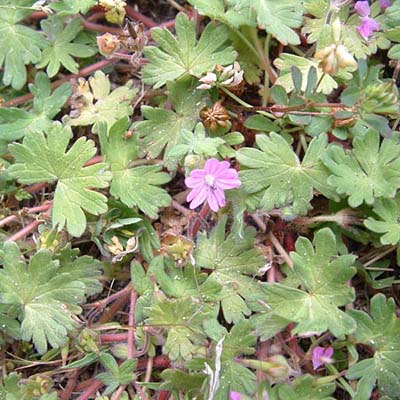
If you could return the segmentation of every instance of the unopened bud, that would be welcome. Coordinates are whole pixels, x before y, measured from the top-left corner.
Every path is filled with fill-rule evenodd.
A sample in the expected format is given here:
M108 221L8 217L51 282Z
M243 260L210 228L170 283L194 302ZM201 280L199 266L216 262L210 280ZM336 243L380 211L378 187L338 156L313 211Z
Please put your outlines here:
M117 36L114 35L110 33L106 33L102 35L97 37L97 42L100 53L107 58L110 58L120 47L120 41Z

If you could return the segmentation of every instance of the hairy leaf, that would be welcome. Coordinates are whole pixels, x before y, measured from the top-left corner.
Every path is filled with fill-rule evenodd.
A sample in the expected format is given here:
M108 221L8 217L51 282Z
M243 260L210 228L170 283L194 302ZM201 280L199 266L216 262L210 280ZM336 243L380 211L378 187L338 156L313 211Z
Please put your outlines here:
M60 0L56 2L52 2L49 4L50 8L57 12L57 15L61 16L70 15L81 13L84 14L88 12L91 7L95 6L99 2L96 0Z
M30 132L42 132L47 130L53 122L52 119L57 115L72 93L72 87L68 82L55 89L52 94L50 81L44 72L38 72L35 78L35 84L30 84L29 89L34 96L33 104L33 108L29 111L19 108L12 107L6 108L0 108L0 141L4 141L9 142L17 140L23 137Z
M79 65L73 57L87 58L97 53L95 48L84 44L73 42L77 36L83 29L81 18L75 18L64 27L64 19L57 17L50 17L41 21L41 26L49 41L42 54L41 61L36 65L39 69L47 66L46 71L50 78L55 76L62 66L72 73L77 73Z
M254 278L264 263L264 259L260 251L254 247L254 241L255 233L252 228L245 229L243 238L238 237L235 233L230 233L226 238L225 231L227 220L225 217L212 232L208 237L204 234L200 234L199 241L195 255L196 263L200 267L212 270L208 279L217 283L222 287L220 298L222 308L225 319L228 323L237 322L245 316L251 313L250 308L255 305L251 303L250 298L254 293L259 291L259 286Z
M130 103L137 93L137 89L132 88L132 82L130 81L112 91L110 81L106 75L101 71L97 71L94 76L89 78L88 81L81 79L75 94L77 98L77 104L72 108L78 108L69 115L64 117L62 121L71 126L84 126L93 125L92 130L97 133L99 129L99 124L103 121L110 128L115 122L132 114L133 110Z
M351 207L358 207L364 202L368 204L373 204L376 198L382 197L387 198L394 198L396 191L400 186L400 144L394 139L384 139L381 144L378 132L370 130L362 137L356 137L353 142L353 149L346 152L342 146L333 144L329 146L327 152L322 156L322 160L329 169L332 175L328 179L329 184L336 188L337 192L348 196L348 202Z
M270 400L335 400L335 398L330 396L335 393L336 385L333 383L328 383L324 384L318 383L316 379L307 374L296 379L290 384L280 384L274 387L270 396Z
M57 348L65 344L68 332L76 327L76 323L72 316L80 313L81 309L77 305L85 301L85 296L97 293L101 288L97 281L99 263L90 257L71 258L71 253L66 257L65 251L60 259L53 259L51 252L47 250L41 250L32 257L28 267L21 258L21 254L16 244L12 242L6 242L1 256L3 267L0 271L0 303L18 308L18 318L21 322L21 336L23 340L28 341L32 340L40 354L45 353L49 342L51 347Z
M347 285L347 281L355 274L356 270L352 266L355 260L355 256L351 255L338 256L336 239L332 231L327 227L316 232L313 244L307 238L301 237L296 241L296 252L292 252L291 256L294 262L294 281L288 281L281 283L265 284L266 302L271 308L273 313L283 318L298 323L293 332L303 335L307 335L311 333L320 334L328 330L336 336L341 337L354 331L356 327L355 321L337 307L353 302L355 296L354 289ZM301 285L303 289L297 289Z
M107 134L107 127L104 123L99 126L99 134L101 142L101 148L107 162L110 163L112 175L110 191L113 196L121 199L121 201L129 207L137 206L139 209L152 218L156 218L159 207L170 205L171 199L168 193L158 186L166 183L170 180L170 176L166 173L161 171L163 165L138 166L131 168L129 164L137 158L138 148L137 134L126 140L124 136L128 128L129 122L126 118L114 124L111 128L109 134Z
M133 358L125 361L119 366L117 362L113 356L107 353L103 353L100 357L101 362L107 370L107 372L102 372L95 377L107 385L107 387L103 394L105 396L112 393L121 385L127 385L136 379L136 376L133 371L136 369L137 363L137 359Z
M391 298L387 300L383 294L376 294L371 301L371 306L370 315L363 311L355 310L350 310L349 314L354 318L357 323L357 328L355 334L356 343L362 343L371 347L375 350L373 358L368 358L361 361L351 367L347 372L346 376L350 379L356 379L361 378L360 382L366 381L371 392L376 381L377 381L380 393L394 399L398 397L400 390L400 321L396 314L396 306L395 301Z
M9 147L17 162L9 168L10 175L16 178L22 183L57 182L54 197L52 215L53 225L61 229L66 225L70 234L74 236L82 236L86 226L86 218L84 210L95 215L103 213L107 210L106 196L93 190L107 187L112 174L105 170L107 164L101 163L85 167L84 165L97 153L93 142L82 137L76 141L70 149L66 151L72 135L71 129L56 122L48 131L46 136L42 133L30 133L26 135L22 144L14 143Z
M169 98L173 105L175 111L147 106L142 106L141 111L145 120L136 123L132 126L137 129L139 135L141 148L151 158L157 158L164 149L164 161L170 170L176 169L177 165L177 159L171 156L169 151L177 145L184 143L183 134L184 130L192 130L198 120L198 114L200 110L205 104L202 98L203 94L198 91L194 91L194 81L171 83L168 86Z
M237 158L241 165L248 168L241 171L240 176L245 191L250 194L258 193L260 197L259 206L266 210L287 206L292 206L294 213L305 214L311 207L310 202L313 197L314 189L331 198L337 197L327 183L328 177L328 170L319 159L326 149L327 143L327 135L321 135L313 139L301 163L292 148L282 136L273 132L269 135L256 135L256 143L261 150L253 148L242 148L237 153Z
M214 23L208 24L198 41L196 41L195 25L194 21L189 20L186 14L180 13L176 18L176 28L177 38L167 29L155 28L152 31L152 37L159 43L159 47L149 46L145 48L145 54L149 61L143 70L143 81L148 84L152 85L156 88L163 86L166 82L176 80L185 75L192 75L198 77L207 72L213 70L216 64L227 65L233 62L236 58L236 54L231 46L227 46L228 36L228 31L226 27L222 26L218 26Z
M392 245L397 244L400 240L400 197L398 194L395 199L378 199L375 201L373 211L379 219L377 219L370 217L364 221L365 226L371 231L385 234L379 239L383 245L392 244Z
M7 0L0 0L1 9L0 20L0 67L4 67L3 82L6 86L11 85L16 89L21 89L26 82L27 76L25 65L32 63L37 63L41 57L41 49L45 47L46 41L39 32L19 23L31 13L30 7L34 1L28 0L22 0L18 1L18 7L15 7L15 1Z
M272 35L283 44L300 44L300 40L297 33L291 28L296 28L300 27L303 20L303 8L302 1L298 0L281 0L278 2L274 0L233 0L232 3L242 8L242 13L246 12L251 15L254 13L259 27L265 30Z

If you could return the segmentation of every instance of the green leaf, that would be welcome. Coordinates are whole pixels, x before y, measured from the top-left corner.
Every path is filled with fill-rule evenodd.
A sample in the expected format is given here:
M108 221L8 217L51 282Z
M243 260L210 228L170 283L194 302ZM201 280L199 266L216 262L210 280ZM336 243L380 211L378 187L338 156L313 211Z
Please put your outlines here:
M378 133L374 130L370 130L365 133L364 137L356 137L353 142L353 149L346 152L342 146L333 144L329 146L327 152L322 156L322 160L332 173L328 180L329 184L336 188L338 194L344 194L348 196L348 202L351 207L357 207L364 202L368 204L373 204L376 198L382 197L389 198L393 198L400 185L400 145L395 139L384 139L380 144L380 138Z
M315 378L307 374L296 379L290 384L279 384L274 387L272 400L335 400L335 398L330 396L335 392L336 387L335 383L319 384Z
M137 129L139 135L141 147L150 158L157 158L164 149L164 161L169 169L173 170L177 168L177 159L170 156L170 152L175 146L185 143L181 133L187 130L191 131L195 126L198 119L198 113L205 104L202 98L203 94L198 91L193 92L194 88L194 81L189 81L185 82L173 83L168 84L169 98L173 105L175 111L147 106L142 106L141 111L145 120L133 124L133 127Z
M61 229L66 225L70 234L74 236L82 236L86 226L86 217L83 210L95 215L99 215L107 210L107 199L104 195L93 190L107 187L112 174L105 170L107 164L101 163L85 167L84 165L97 153L94 142L83 137L79 138L66 153L66 150L72 137L71 127L64 127L59 123L55 123L48 131L46 136L41 133L30 133L26 135L22 144L15 143L9 146L11 151L17 162L9 168L10 175L17 179L22 183L53 182L57 181L54 197L52 213L53 225Z
M72 57L77 57L84 58L89 57L95 54L97 50L93 47L83 44L73 42L77 36L83 29L82 20L77 17L71 21L64 27L64 19L57 16L42 20L41 25L42 29L49 41L47 46L44 48L40 62L37 64L37 68L43 68L47 66L46 71L50 78L55 76L59 71L62 66L72 73L77 73L79 65Z
M51 84L45 73L39 71L35 78L35 84L30 84L29 89L34 96L33 104L33 108L29 111L19 108L12 107L6 108L0 108L0 141L4 141L9 142L17 140L23 137L30 132L42 132L47 130L53 122L52 119L57 115L72 93L72 87L69 83L65 83L51 93Z
M385 234L381 236L380 240L383 245L391 244L394 245L400 242L400 195L397 195L395 199L378 199L375 201L373 211L379 219L377 219L370 217L364 221L364 225L371 231Z
M256 143L261 150L250 148L242 148L237 153L237 159L241 165L249 169L242 169L240 176L245 191L250 194L257 193L261 196L259 206L266 210L292 205L294 213L305 214L311 207L310 202L313 197L314 189L331 198L336 198L335 194L327 183L328 171L319 159L325 152L327 144L327 136L323 134L313 139L301 163L292 148L282 136L273 132L269 135L256 135Z
M168 206L171 201L169 194L158 186L170 182L170 176L166 173L161 171L163 165L139 166L131 168L128 165L137 158L138 148L138 144L137 135L133 135L129 140L124 137L129 125L129 120L125 118L114 124L107 135L107 126L104 124L99 125L99 133L102 151L105 159L111 166L112 178L110 189L110 193L116 198L120 198L123 203L130 207L136 206L147 215L152 218L157 218L158 208L164 206Z
M237 27L244 25L255 26L257 25L253 15L248 15L247 5L242 5L234 0L231 0L227 2L223 0L215 0L211 1L207 0L187 0L192 5L193 5L200 14L208 16L211 20L218 20L230 26Z
M309 72L312 67L316 69L317 74L317 78L320 82L316 91L325 94L329 94L338 87L337 82L328 74L324 74L317 61L309 60L305 58L291 54L286 53L282 53L279 58L275 59L274 62L275 66L281 71L278 79L274 84L283 86L287 92L291 92L294 88L293 78L291 72L291 67L296 66L302 74L302 92L306 91L307 88ZM347 78L351 78L350 74Z
M269 33L273 35L276 39L285 45L290 44L300 44L300 40L297 33L291 28L298 28L302 25L304 8L301 0L281 0L278 2L274 0L234 0L230 2L243 8L242 13L247 13L251 15L255 13L259 28L265 29Z
M266 301L276 315L297 323L297 325L293 332L301 335L320 334L328 330L337 337L341 337L354 331L356 327L354 320L338 308L355 300L354 289L347 285L348 280L354 275L356 270L352 266L355 260L355 256L351 255L338 256L336 240L335 236L329 228L325 228L318 231L315 235L313 245L307 238L301 237L296 241L296 252L290 253L294 263L294 279L297 286L302 286L305 290L299 289L292 285L288 285L286 280L282 283L265 284Z
M50 8L57 12L57 15L62 16L71 15L80 13L85 15L91 7L95 6L99 2L96 0L60 0L56 2L51 2L49 5Z
M145 323L151 326L158 326L167 330L167 338L162 351L167 354L171 360L187 360L202 352L203 346L206 339L202 326L203 321L208 318L208 314L198 303L195 299L188 298L170 299L159 297L158 295L149 310L149 317Z
M195 126L194 132L186 129L181 129L181 144L178 144L172 148L169 154L171 157L180 159L189 154L193 154L202 155L207 158L217 155L219 146L223 145L225 142L222 138L218 137L214 138L206 137L205 129L203 124L199 123Z
M371 383L370 388L372 390L374 384L377 380L380 394L396 399L400 391L400 321L396 314L396 306L395 301L391 298L387 300L383 294L376 294L371 301L371 306L370 315L363 311L354 310L348 311L351 316L357 323L357 328L355 334L356 343L362 343L371 347L375 350L373 358L364 359L351 367L347 372L346 377L349 379L356 379L361 378L361 381L368 381Z
M136 379L136 376L133 371L136 369L137 363L137 359L133 358L125 361L119 366L113 356L107 353L103 353L100 357L100 360L103 365L108 371L99 374L95 377L107 385L107 389L104 391L103 395L107 395L112 393L121 385L127 385Z
M21 336L23 340L28 341L32 340L40 354L47 352L47 343L54 348L58 348L66 343L68 331L76 328L76 322L73 316L80 313L81 309L77 305L84 302L87 295L91 295L100 291L101 287L97 281L99 263L90 257L71 258L70 250L66 250L69 254L66 262L65 253L58 259L53 259L51 252L47 250L41 250L32 257L28 267L25 262L21 260L21 254L16 244L12 242L7 242L1 255L3 267L0 271L0 303L15 307L18 311L18 318L21 322ZM76 250L72 254L77 255Z
M195 255L196 263L199 267L208 269L212 271L208 279L219 284L222 288L220 297L221 305L225 319L229 323L233 322L235 323L251 313L250 307L255 306L248 301L252 294L259 292L259 286L254 278L258 273L259 269L264 265L264 259L261 253L255 246L255 230L249 227L245 229L243 238L239 237L232 233L225 237L225 231L227 220L225 217L207 238L206 234L200 234L199 241Z
M218 388L215 394L214 400L224 400L228 398L231 391L237 391L244 394L253 395L256 389L255 374L250 370L239 363L236 358L243 355L250 355L255 353L256 336L253 330L252 324L247 320L241 320L234 325L228 334L226 329L217 323L210 328L216 333L212 334L214 340L218 342L216 346L215 353L214 380L219 383ZM218 371L218 361L220 361L220 371ZM206 363L210 366L209 362Z
M21 89L26 82L27 76L25 65L38 62L41 57L41 49L45 47L46 41L39 32L19 23L32 12L29 8L33 2L29 0L19 0L17 8L14 1L6 0L0 0L1 7L0 26L0 67L4 67L3 78L3 83L7 86L11 84L14 89Z
M96 71L93 77L89 78L88 82L81 81L76 95L80 97L76 106L78 110L78 117L75 110L72 111L70 116L63 116L63 122L71 126L84 126L93 125L92 130L97 133L101 122L106 123L109 128L117 121L131 115L133 111L131 102L138 92L136 88L132 88L133 83L129 81L123 86L121 86L112 91L110 81L106 75L101 71Z
M145 48L145 55L150 62L143 68L143 81L148 84L158 88L164 85L168 81L176 80L186 75L192 75L198 77L207 72L213 70L217 64L224 65L230 64L236 59L236 54L232 47L227 45L229 35L227 27L222 26L218 26L213 22L207 25L198 41L196 41L195 25L194 21L190 21L186 14L180 13L176 18L176 28L177 38L166 28L154 28L152 31L152 36L155 41L159 43L159 47L149 46Z

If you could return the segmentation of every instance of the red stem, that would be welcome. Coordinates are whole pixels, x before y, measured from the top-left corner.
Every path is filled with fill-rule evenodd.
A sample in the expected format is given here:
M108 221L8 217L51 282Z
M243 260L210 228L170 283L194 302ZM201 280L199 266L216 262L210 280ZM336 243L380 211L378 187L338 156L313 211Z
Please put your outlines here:
M128 359L130 359L134 357L135 351L135 328L134 330L135 322L135 310L137 298L137 294L136 290L132 289L130 297L129 323L128 321L128 323L131 328L133 328L128 331Z
M8 241L15 241L19 240L23 238L32 232L40 225L45 221L34 220L36 221L34 221L25 227L20 230L16 233L7 239L5 240Z
M93 397L97 390L98 390L104 385L101 381L97 380L94 380L92 384L76 399L79 400L87 400L92 397Z
M43 205L25 209L20 210L26 214L37 213L44 211L48 211L51 207L53 203L46 201ZM10 223L16 220L18 220L19 215L10 215L0 221L0 227L1 227Z
M76 382L80 374L81 370L79 369L78 369L74 371L69 380L65 389L62 393L60 399L61 400L69 400L72 393L76 384Z
M112 334L104 334L100 336L100 343L102 344L111 343L122 342L126 342L128 339L128 333L116 333Z
M150 18L146 16L135 10L132 6L128 5L125 8L127 15L133 19L142 22L144 26L148 28L152 28L157 26L158 24L156 23Z

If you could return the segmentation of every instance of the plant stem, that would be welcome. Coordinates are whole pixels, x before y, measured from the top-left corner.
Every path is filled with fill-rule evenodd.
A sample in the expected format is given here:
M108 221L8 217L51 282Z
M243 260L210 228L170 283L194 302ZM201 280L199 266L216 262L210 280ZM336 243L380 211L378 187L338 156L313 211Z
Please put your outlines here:
M253 106L245 102L237 96L231 92L226 88L224 86L220 86L220 89L230 97L241 105L246 108L253 108Z

